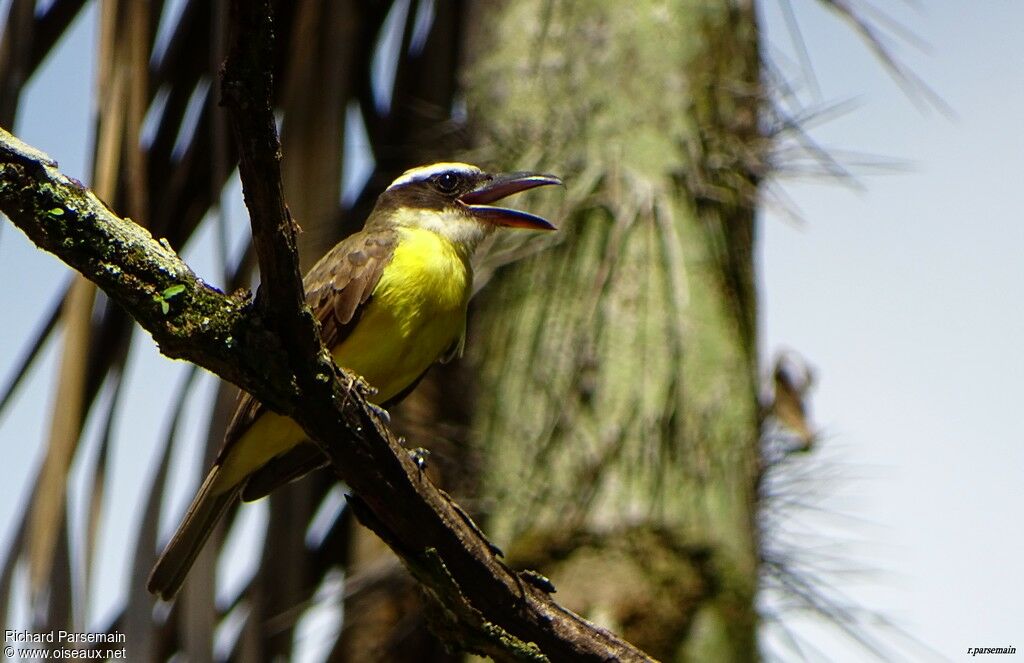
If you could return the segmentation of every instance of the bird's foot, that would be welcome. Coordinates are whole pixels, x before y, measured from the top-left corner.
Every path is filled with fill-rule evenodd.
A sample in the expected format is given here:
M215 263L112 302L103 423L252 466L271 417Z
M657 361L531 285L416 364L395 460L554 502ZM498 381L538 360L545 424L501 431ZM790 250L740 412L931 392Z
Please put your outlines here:
M430 450L420 447L415 448L408 451L413 461L422 473L427 468L427 461L431 453Z
M349 382L348 388L367 398L374 396L378 391L371 385L360 375L353 373L347 373L347 375Z

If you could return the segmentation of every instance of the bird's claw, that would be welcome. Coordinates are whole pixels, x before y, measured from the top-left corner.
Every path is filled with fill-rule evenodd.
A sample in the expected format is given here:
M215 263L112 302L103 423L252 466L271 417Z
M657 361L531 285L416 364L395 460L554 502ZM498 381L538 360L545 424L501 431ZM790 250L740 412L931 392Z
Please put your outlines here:
M431 454L430 450L421 447L409 450L409 454L419 470L422 472L427 468L427 460Z

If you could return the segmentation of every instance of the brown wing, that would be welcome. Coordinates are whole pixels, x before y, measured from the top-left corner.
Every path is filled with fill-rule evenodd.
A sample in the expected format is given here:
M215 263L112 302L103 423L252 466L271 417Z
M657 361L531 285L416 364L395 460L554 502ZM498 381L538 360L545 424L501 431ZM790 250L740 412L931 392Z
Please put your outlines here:
M357 322L362 305L369 300L386 266L392 258L398 239L397 230L365 230L342 241L316 263L303 280L306 299L320 323L322 337L326 346L332 348L345 339Z
M345 339L358 321L363 305L370 299L385 267L391 261L398 238L397 231L375 229L358 232L339 242L313 266L303 279L306 300L321 324L321 335L326 346L332 348ZM264 406L245 391L239 393L238 402L217 460L222 459L233 444L264 411Z

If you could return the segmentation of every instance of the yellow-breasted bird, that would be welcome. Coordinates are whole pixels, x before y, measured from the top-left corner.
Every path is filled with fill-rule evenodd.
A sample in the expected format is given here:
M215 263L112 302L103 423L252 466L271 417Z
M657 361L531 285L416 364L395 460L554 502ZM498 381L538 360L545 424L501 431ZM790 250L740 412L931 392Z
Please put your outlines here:
M556 176L531 173L489 174L470 164L438 163L406 171L381 194L362 231L345 238L315 264L303 280L306 299L320 322L322 337L337 363L363 377L377 391L369 400L385 407L405 397L433 363L459 355L463 345L467 306L472 290L471 257L478 244L498 226L551 230L555 227L542 217L489 204L508 196L537 186L562 184ZM268 410L250 395L242 394L215 462L180 525L152 571L148 589L167 600L176 594L203 544L226 509L238 499L253 500L327 462L291 419Z

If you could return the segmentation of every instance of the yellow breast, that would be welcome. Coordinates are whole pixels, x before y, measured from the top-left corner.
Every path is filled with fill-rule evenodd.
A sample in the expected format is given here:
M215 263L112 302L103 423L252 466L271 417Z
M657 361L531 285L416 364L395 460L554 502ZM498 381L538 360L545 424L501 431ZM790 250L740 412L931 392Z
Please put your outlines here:
M370 400L378 404L386 403L405 390L448 350L461 344L465 329L466 308L473 287L468 255L461 254L452 242L428 230L403 228L394 254L353 330L344 341L331 350L336 363L362 376L378 391ZM284 452L305 439L304 433L290 418L267 411L244 433L224 460L215 490L226 490L273 457Z
M342 344L333 349L333 356L338 364L363 376L379 392L371 399L378 403L386 402L404 390L454 345L461 343L464 334L466 311L472 284L468 256L462 255L452 242L428 230L403 227L396 249L355 328Z

